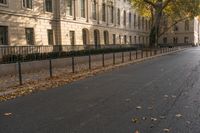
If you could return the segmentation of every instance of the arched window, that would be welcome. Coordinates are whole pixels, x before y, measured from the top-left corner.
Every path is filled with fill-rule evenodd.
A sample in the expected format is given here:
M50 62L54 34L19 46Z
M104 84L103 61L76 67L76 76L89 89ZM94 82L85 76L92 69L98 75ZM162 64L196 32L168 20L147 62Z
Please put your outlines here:
M100 44L100 33L98 29L95 29L94 32L94 43L95 47L98 47Z
M89 45L90 44L89 39L89 30L85 28L82 30L82 35L83 45Z

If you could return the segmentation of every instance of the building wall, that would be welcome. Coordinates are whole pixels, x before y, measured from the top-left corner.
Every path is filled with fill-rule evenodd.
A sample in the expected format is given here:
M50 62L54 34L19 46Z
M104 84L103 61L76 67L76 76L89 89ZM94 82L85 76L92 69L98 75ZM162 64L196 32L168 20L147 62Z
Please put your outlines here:
M113 34L115 34L115 44L123 44L127 43L138 44L148 44L149 38L148 39L150 26L149 20L141 16L131 7L130 3L126 0L96 0L96 5L97 11L96 16L97 16L96 20L93 19L92 14L92 4L95 0L85 0L85 17L81 17L81 7L80 0L72 0L72 15L67 15L67 0L53 0L53 12L45 12L45 0L37 0L33 1L33 8L31 9L23 7L22 0L16 0L13 3L12 0L7 0L7 4L0 4L0 26L8 26L8 45L27 45L26 37L25 32L25 28L34 28L34 39L35 45L48 45L48 41L47 30L52 28L54 35L54 45L71 45L70 38L70 31L74 31L75 35L75 45L83 45L83 30L86 30L88 35L87 40L87 44L94 44L94 30L99 30L99 35L100 45L104 45L104 31L107 31L108 33L109 44L113 44ZM187 37L189 38L188 43L198 44L200 39L199 30L199 22L196 18L190 22L190 26L189 31L184 31L185 23L183 22L178 23L179 30L177 31L170 30L160 38L159 43L163 43L163 38L167 37L168 43L173 43L173 38L176 37L178 38L178 43L184 43L184 38ZM102 20L103 16L102 5L104 2L106 6L106 11L105 22ZM112 5L114 10L114 20L115 21L111 22L111 9ZM118 24L118 9L120 9L120 24ZM126 11L126 23L124 26L124 11ZM129 13L131 13L131 23L129 17ZM127 41L124 40L126 35Z
M120 0L105 1L101 0L97 0L97 6L96 4L97 12L97 18L95 21L92 17L92 0L85 0L85 4L86 12L85 18L81 17L80 5L80 1L75 1L75 7L73 4L73 11L72 15L67 15L66 8L67 0L53 0L53 12L51 13L45 11L45 7L44 0L33 1L33 9L24 8L21 0L17 0L13 3L11 0L7 0L8 3L6 5L0 4L0 18L1 16L0 26L8 26L8 45L27 45L26 37L25 32L25 28L34 28L34 37L35 45L48 45L47 29L54 29L54 38L55 44L70 45L70 39L69 32L74 30L75 34L75 45L82 45L83 43L82 30L87 28L89 36L88 44L94 44L94 31L95 29L99 30L100 36L100 44L103 45L104 43L104 31L108 31L109 37L109 44L113 44L113 34L117 35L116 36L116 44L120 44L119 37L121 34L121 43L125 43L124 36L125 34L127 37L127 43L130 43L129 39L131 35L132 43L147 43L148 29L138 28L138 25L134 27L133 22L134 13L138 16L132 9L128 1ZM109 3L113 3L114 11L114 20L112 24L110 21L110 15ZM104 23L102 20L102 3L106 3L106 20ZM117 22L117 11L118 7L120 10L120 26ZM123 11L126 10L126 26L123 25ZM129 12L131 12L131 23L129 26ZM134 40L136 35L136 42ZM74 1L72 0L72 1L74 5ZM141 38L139 42L139 37ZM135 21L138 22L138 20Z
M186 24L185 21L182 21L177 24L176 25L178 29L177 31L173 29L175 28L173 26L170 30L160 37L159 42L159 43L163 44L164 42L164 38L167 38L167 43L173 44L174 42L174 38L178 38L178 42L176 43L185 43L187 42L185 38L188 38L188 42L189 44L193 44L196 45L200 43L199 36L199 27L200 29L199 20L197 18L193 18L195 19L189 21L189 30L186 30L185 27Z

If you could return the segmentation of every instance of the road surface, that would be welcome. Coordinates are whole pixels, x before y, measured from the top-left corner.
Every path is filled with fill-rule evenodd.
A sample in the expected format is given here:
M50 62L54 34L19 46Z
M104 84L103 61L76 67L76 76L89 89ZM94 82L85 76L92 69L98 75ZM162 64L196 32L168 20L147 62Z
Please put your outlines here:
M69 84L61 87L19 98L6 102L0 103L0 133L135 133L137 130L140 133L161 133L165 132L178 133L200 133L200 52L200 48L191 48L184 51L156 58L137 64L131 64L118 69Z

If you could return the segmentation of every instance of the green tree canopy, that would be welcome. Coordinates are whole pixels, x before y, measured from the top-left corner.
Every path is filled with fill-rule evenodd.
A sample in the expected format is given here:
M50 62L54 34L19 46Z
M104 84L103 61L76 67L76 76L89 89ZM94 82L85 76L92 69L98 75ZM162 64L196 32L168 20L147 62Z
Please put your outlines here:
M141 15L147 17L152 20L152 22L150 34L150 46L157 46L159 36L160 36L168 30L174 25L181 21L189 19L193 19L199 15L200 15L200 0L130 0L131 3L134 9ZM167 20L168 25L166 29L165 27L165 30L161 30L162 23L160 23Z

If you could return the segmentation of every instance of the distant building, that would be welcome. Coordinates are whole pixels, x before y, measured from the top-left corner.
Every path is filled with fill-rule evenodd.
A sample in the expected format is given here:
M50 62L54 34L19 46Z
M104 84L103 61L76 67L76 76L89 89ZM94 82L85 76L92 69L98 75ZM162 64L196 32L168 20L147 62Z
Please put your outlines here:
M197 17L192 20L185 20L180 22L173 26L164 34L160 37L159 42L161 44L191 44L196 45L200 44L200 22Z

